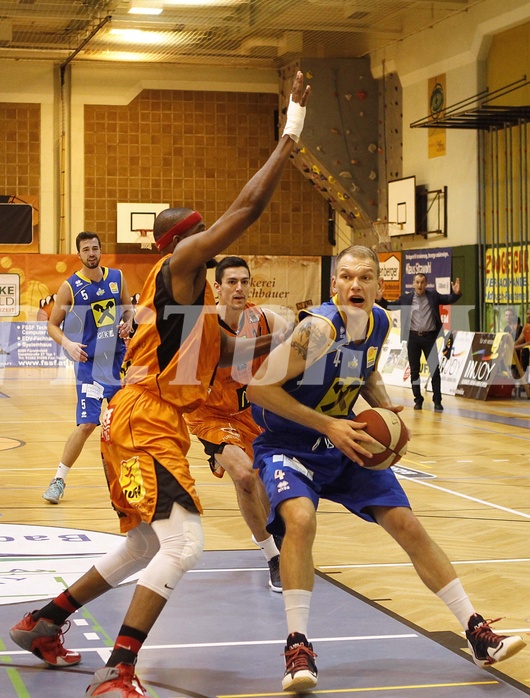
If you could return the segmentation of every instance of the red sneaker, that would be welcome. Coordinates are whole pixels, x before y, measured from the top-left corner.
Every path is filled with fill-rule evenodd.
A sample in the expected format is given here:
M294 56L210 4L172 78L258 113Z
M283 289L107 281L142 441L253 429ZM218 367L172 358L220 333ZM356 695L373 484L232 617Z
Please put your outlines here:
M133 665L121 663L114 667L104 667L95 672L92 682L85 693L85 697L106 696L110 698L136 698L148 695L135 674Z
M70 620L62 626L56 625L52 621L42 618L37 621L33 620L32 613L27 613L20 622L11 628L10 637L17 645L33 654L51 666L61 667L75 665L81 661L80 653L66 649L63 645L64 633L70 628Z

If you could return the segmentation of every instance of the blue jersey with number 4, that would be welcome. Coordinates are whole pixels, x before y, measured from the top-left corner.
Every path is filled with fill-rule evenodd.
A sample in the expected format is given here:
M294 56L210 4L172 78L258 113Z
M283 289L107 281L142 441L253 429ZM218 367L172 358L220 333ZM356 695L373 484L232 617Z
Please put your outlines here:
M391 320L386 311L375 304L368 318L368 327L365 339L360 342L354 341L348 334L344 318L337 304L337 296L318 307L301 311L299 315L300 320L310 316L323 319L330 324L332 331L333 343L323 356L301 374L283 384L283 388L299 402L329 416L341 418L350 418L354 416L353 408L363 385L377 366L378 359L391 327ZM294 435L299 446L310 448L320 436L319 432L279 416L268 410L253 404L252 411L254 419L266 431L257 440L261 442L293 444Z

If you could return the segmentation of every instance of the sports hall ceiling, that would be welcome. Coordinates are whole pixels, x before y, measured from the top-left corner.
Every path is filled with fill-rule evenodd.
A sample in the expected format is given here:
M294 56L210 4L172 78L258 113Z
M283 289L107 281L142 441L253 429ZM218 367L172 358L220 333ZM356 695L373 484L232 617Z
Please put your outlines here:
M412 35L485 0L0 0L0 59L50 60L62 65L71 61L131 61L197 64L223 66L278 68L295 59L307 57L330 58L347 58L358 57ZM132 14L128 10L140 8L163 11L158 14Z

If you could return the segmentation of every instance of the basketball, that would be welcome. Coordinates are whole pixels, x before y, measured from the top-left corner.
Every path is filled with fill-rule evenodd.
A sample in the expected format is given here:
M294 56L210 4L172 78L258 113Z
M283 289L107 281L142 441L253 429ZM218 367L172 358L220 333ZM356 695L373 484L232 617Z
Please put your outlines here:
M365 432L379 443L373 444L362 443L364 448L373 454L372 459L366 459L364 467L374 470L383 470L397 463L407 451L408 432L406 427L399 415L387 409L381 408L370 408L356 415L353 421L366 422Z

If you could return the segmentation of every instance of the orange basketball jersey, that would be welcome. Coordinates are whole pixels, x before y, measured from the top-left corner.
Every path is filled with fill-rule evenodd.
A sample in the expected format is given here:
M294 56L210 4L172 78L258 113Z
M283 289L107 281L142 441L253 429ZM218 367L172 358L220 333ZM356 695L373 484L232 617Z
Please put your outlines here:
M210 413L221 414L225 416L233 415L248 408L250 404L246 395L246 388L249 381L266 357L262 356L248 362L242 362L226 367L217 367L213 381L209 389L207 401L191 414L188 421L202 420ZM252 338L271 333L268 322L262 309L251 303L247 303L242 315L238 331L234 332L223 320L219 319L219 324L226 333L241 338ZM237 363L237 347L235 359Z
M180 411L193 410L204 401L220 355L220 335L214 295L211 287L207 281L204 291L193 305L182 306L176 303L172 297L169 270L169 255L157 263L146 280L140 300L140 309L136 317L138 327L129 344L123 367L123 386L134 384L151 392Z

